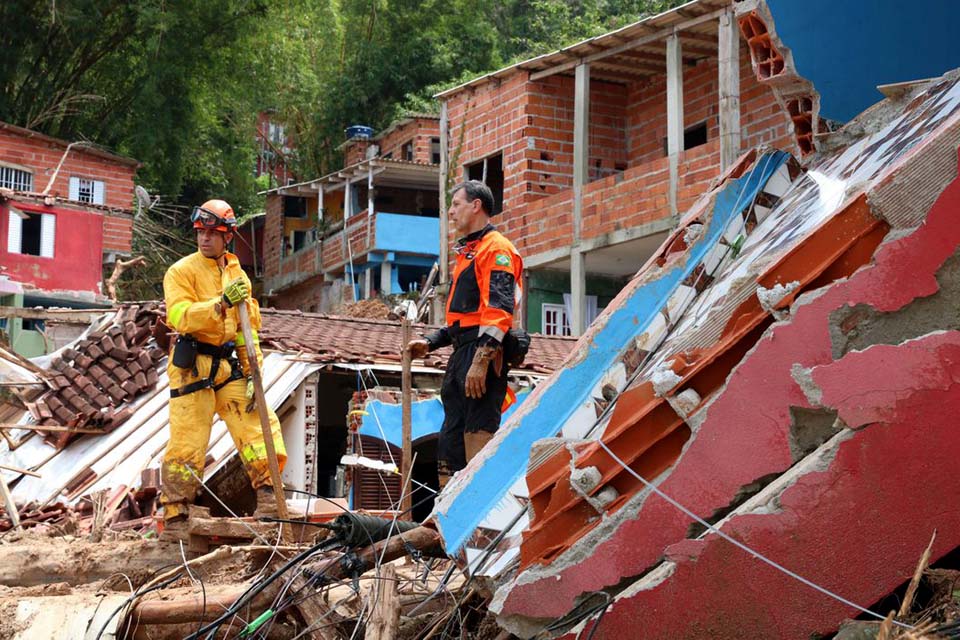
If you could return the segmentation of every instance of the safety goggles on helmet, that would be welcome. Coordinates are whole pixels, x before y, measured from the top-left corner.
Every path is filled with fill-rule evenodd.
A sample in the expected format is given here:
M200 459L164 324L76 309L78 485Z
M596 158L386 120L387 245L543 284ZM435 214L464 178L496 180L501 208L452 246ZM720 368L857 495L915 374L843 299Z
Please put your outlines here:
M200 206L195 206L192 211L190 220L195 226L199 226L205 228L209 228L224 227L231 228L236 226L236 222L235 218L224 218L211 211Z

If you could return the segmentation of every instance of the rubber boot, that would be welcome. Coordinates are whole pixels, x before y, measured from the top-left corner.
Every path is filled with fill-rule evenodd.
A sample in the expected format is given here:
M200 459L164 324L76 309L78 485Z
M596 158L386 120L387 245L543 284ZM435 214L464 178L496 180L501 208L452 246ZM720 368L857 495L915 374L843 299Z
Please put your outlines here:
M272 486L266 485L257 488L256 493L256 498L257 504L256 509L252 516L257 519L267 517L277 517L277 498L274 490Z

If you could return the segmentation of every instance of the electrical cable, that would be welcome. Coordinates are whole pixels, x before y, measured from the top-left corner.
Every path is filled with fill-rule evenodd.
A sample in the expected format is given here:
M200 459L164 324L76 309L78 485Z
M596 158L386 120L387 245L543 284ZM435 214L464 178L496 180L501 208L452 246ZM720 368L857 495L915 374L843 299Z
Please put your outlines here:
M199 582L202 593L202 605L200 619L198 625L198 630L203 626L204 616L206 608L206 597L205 586L201 578L199 581L193 574L186 560L185 555L183 541L179 540L179 546L184 569L186 570L188 575L193 582Z
M282 575L291 567L314 553L333 546L331 542L338 543L337 541L324 541L312 546L293 557L267 578L252 586L231 605L225 613L218 618L189 636L184 640L196 640L203 633L208 633L208 637L212 637L211 632L213 632L224 622Z
M95 640L101 640L102 637L112 619L124 608L137 598L151 592L168 586L180 578L184 574L178 573L168 579L142 591L139 590L132 594L112 612L110 616L105 621L95 637Z

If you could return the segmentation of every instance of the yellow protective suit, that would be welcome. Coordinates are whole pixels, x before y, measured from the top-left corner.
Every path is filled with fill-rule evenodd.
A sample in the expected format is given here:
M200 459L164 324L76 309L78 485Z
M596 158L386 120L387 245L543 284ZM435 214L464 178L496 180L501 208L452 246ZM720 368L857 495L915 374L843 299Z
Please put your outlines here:
M236 446L243 464L254 488L271 484L265 444L257 410L247 411L246 379L231 380L218 389L206 388L170 400L170 437L161 468L161 499L165 520L186 512L186 507L195 499L203 469L215 412L224 420ZM189 334L202 343L220 346L234 340L240 367L246 377L250 371L237 310L222 303L223 288L239 276L249 281L234 254L224 254L225 267L221 268L217 260L204 257L199 251L178 261L168 269L164 279L164 290L168 324L180 334ZM194 370L172 365L172 344L168 371L171 391L209 377L214 357L198 353ZM286 460L286 453L277 416L269 409L271 431L281 470ZM258 362L263 363L256 332L262 324L257 302L250 298L247 302ZM229 380L232 366L222 358L213 382L216 387Z

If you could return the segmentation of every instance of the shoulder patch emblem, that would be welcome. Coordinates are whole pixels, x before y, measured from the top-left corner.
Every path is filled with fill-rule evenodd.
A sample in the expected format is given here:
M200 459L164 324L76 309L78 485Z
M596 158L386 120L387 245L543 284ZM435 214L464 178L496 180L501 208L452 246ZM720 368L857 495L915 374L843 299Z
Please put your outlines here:
M495 257L495 264L498 266L511 266L511 257L507 254L498 253Z

